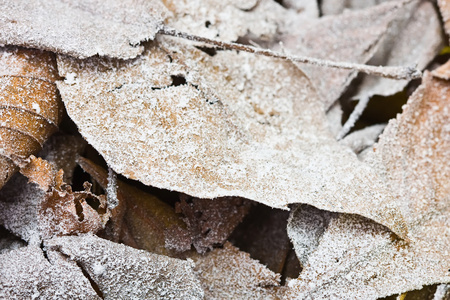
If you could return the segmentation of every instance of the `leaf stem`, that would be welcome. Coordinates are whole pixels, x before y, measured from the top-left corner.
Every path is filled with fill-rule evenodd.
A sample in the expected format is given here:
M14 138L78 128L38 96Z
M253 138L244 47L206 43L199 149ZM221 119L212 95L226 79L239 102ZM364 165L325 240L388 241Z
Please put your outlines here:
M231 43L194 35L176 30L176 29L163 26L158 33L161 34L185 39L206 44L213 45L219 48L233 50L242 51L270 57L293 61L293 62L310 64L318 66L328 67L342 69L352 70L382 77L400 80L410 80L422 77L422 73L414 67L402 67L380 66L374 66L354 63L330 61L304 56L295 56L273 51L269 49L265 49L237 43Z

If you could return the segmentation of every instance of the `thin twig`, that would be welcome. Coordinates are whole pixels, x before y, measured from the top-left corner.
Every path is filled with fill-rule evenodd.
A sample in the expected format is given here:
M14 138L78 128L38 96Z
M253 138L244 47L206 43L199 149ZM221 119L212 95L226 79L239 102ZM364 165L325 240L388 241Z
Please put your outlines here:
M357 104L342 128L338 134L336 138L337 140L341 140L353 127L356 122L364 111L369 101L370 97L366 95L363 95L359 100L358 104Z
M313 58L305 56L294 56L265 49L237 43L230 43L193 35L171 28L163 26L158 33L160 34L172 36L216 46L217 47L223 49L235 50L247 52L265 56L289 60L294 62L311 64L313 65L327 67L352 70L382 77L400 80L410 80L422 77L422 73L414 67L400 67L374 66L354 63L338 62Z

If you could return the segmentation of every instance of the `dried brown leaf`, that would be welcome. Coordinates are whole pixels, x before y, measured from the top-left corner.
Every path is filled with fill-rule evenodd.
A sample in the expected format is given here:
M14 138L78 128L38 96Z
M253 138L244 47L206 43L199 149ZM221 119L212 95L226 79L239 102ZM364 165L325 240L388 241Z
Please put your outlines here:
M28 242L34 244L39 243L42 239L46 239L56 235L62 235L89 232L96 232L103 228L109 217L109 212L106 208L105 199L94 195L88 191L74 192L70 191L70 186L66 186L64 190L58 190L54 188L43 190L33 183L27 184L26 179L21 176L16 176L0 193L0 223L12 232ZM87 200L98 205L96 210L87 204Z
M60 57L58 63L61 74L67 80L58 84L69 114L78 126L82 135L97 149L115 171L126 176L160 188L179 191L200 198L215 198L225 196L236 196L251 199L275 207L285 208L290 203L307 203L328 210L362 214L388 226L402 236L406 234L402 218L385 188L376 174L347 148L339 145L328 132L325 112L309 82L302 72L289 62L277 61L244 53L219 52L213 58L194 48L161 39L162 47L155 43L138 59L127 62L94 58L87 61L79 61L66 57Z
M46 247L59 251L79 264L96 284L102 293L104 299L203 299L203 292L199 281L194 274L192 261L185 261L151 253L108 241L92 235L82 235L80 236L69 236L59 237L46 241Z
M112 231L120 234L124 226L126 236L124 242L132 246L149 251L154 253L168 255L175 255L179 252L185 251L191 249L191 238L180 216L176 214L174 208L159 199L155 196L140 190L119 180L117 182L117 197L120 205L113 210L111 220L115 223ZM79 157L78 162L83 169L87 172L106 190L108 174L103 168L84 158Z
M55 63L55 57L51 53L35 50L30 50L13 47L1 47L0 52L0 121L1 125L0 132L0 189L17 169L16 164L20 163L30 155L35 154L39 151L47 138L56 131L62 116L63 106L58 96L54 80L58 78Z
M293 213L290 224L290 235L295 245L307 245L306 249L310 253L300 277L288 283L290 288L284 296L289 299L308 298L373 299L420 288L424 285L439 283L445 283L450 281L448 246L450 242L450 221L448 217L450 205L450 166L447 161L450 156L450 130L448 124L450 118L449 101L450 83L426 73L422 84L409 100L402 114L390 122L372 153L368 154L366 161L378 169L392 190L406 219L409 235L406 241L395 238L389 230L364 218L350 215L333 215L323 235L313 239L314 243L310 246L302 240L301 232L308 232L315 224L308 219L318 219L329 212L317 211L304 211L301 207Z
M234 197L228 197L211 200L212 199L205 199L193 198L186 195L182 195L179 202L176 203L176 212L184 215L183 220L187 225L193 245L198 252L203 253L217 245L223 244L236 227L243 219L250 209L252 203L245 199Z
M167 13L165 8L158 0L144 1L118 1L114 0L106 1L95 1L87 0L81 1L51 0L27 1L5 0L0 3L0 43L4 44L17 45L33 48L37 48L82 58L97 55L115 57L126 59L135 57L142 52L143 48L140 43L154 38Z
M279 284L280 276L274 273L256 260L250 258L248 254L241 251L227 242L222 249L217 248L203 256L198 254L193 257L195 264L195 270L198 277L205 292L206 299L276 299L276 288Z
M5 299L101 299L92 287L88 279L83 275L82 271L75 263L56 253L47 253L49 261L46 258L42 250L36 246L28 246L2 254L0 254L0 298Z

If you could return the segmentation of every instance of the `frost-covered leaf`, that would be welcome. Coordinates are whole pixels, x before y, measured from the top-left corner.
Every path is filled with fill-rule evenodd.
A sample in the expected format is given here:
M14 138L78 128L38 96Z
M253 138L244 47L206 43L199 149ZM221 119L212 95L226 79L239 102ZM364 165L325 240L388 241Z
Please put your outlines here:
M202 288L205 290L205 299L278 299L276 296L276 287L279 286L280 275L273 272L256 260L250 258L248 254L231 245L230 243L225 243L223 249L217 248L203 256L197 255L193 258L195 265L195 271L200 280Z
M321 11L323 15L336 15L342 13L347 10L352 10L368 8L379 4L383 2L392 1L390 0L321 0Z
M289 212L275 209L262 205L256 205L251 210L242 223L236 228L229 240L241 250L249 253L251 257L258 260L262 264L266 266L271 270L277 273L281 273L285 267L286 258L292 249L286 230L287 220L289 216Z
M382 42L376 54L368 63L373 65L396 66L414 66L420 69L425 68L428 64L438 53L443 43L443 39L441 25L436 11L430 2L413 1L412 3L406 6L405 12L398 17L391 25L388 32L383 38ZM408 84L409 80L396 80L372 76L368 76L364 75L362 82L358 87L358 91L354 98L359 99L364 96L381 95L385 96L392 95L402 90ZM427 35L422 33L427 31Z
M441 13L443 20L444 24L444 28L448 36L449 34L450 36L450 2L449 2L446 0L439 0L437 1L438 3L439 9Z
M82 271L76 264L57 253L48 253L48 260L44 255L43 251L38 246L27 246L0 255L0 298L5 299L101 299L92 287L88 279L83 275Z
M73 119L88 142L95 147L116 172L149 185L185 193L200 198L215 198L225 196L236 196L250 199L275 207L284 208L291 203L307 203L328 210L362 214L388 226L401 236L405 234L402 218L390 196L376 174L366 165L360 162L351 150L338 144L328 131L325 112L308 80L300 70L290 63L244 53L220 52L211 57L194 48L162 39L160 44L152 44L142 57L128 62L95 58L83 61L61 56L57 64L61 73L66 79L58 85L69 115Z
M0 2L0 43L42 49L83 58L96 55L123 58L130 58L135 57L142 52L143 48L140 43L154 38L166 15L167 11L159 0L140 0L136 1L130 0L88 0L78 1L56 0L38 0L34 1L20 0L5 0Z
M99 288L104 299L203 299L203 292L199 281L194 274L192 261L185 261L151 253L108 241L92 235L82 235L80 236L67 236L54 238L45 242L47 248L59 251L78 263L89 275Z
M169 10L173 12L173 16L168 18L167 22L171 26L184 31L211 38L215 38L225 41L236 41L240 37L248 35L257 39L268 40L274 39L287 14L294 14L274 1L268 0L213 0L195 1L169 0L164 2Z
M360 130L355 131L344 138L339 142L344 145L345 145L351 149L358 154L362 152L365 149L373 145L379 136L382 132L386 125L387 124L379 124L377 125L373 125Z
M186 195L182 195L179 202L176 203L176 212L183 214L183 219L187 225L193 245L199 253L203 253L209 249L212 250L213 246L223 244L236 227L244 218L250 209L252 202L245 199L233 197L227 197L216 199L203 199L193 198Z
M109 239L118 240L122 240L125 244L154 253L172 256L191 249L191 237L180 215L176 214L175 209L154 195L147 193L120 180L117 180L117 197L120 204L112 211L111 222L112 229L106 228L106 235ZM77 161L82 168L88 173L105 189L107 188L108 174L103 168L84 158L79 157Z
M287 52L296 55L302 55L335 61L341 61L359 63L365 63L373 56L378 49L380 42L387 33L392 22L406 13L405 1L393 1L360 11L352 11L336 16L328 16L306 22L302 19L292 30L282 37L283 45ZM297 64L303 70L317 88L320 98L326 110L338 99L350 83L356 76L358 72L345 70L329 69L311 65Z
M361 217L353 215L335 215L330 219L328 227L321 236L312 239L300 233L310 231L313 225L309 220L319 219L330 213L312 209L306 211L301 207L292 214L289 232L295 246L304 245L298 249L300 253L309 253L303 270L298 279L290 282L286 298L308 298L373 299L420 288L424 285L450 282L450 259L448 248L450 241L450 219L448 218L450 206L450 166L447 161L450 156L449 98L450 83L426 73L422 84L409 100L402 113L397 119L390 122L372 153L368 154L366 161L378 169L394 194L406 219L409 233L407 240L399 240L386 228Z
M58 77L56 67L55 55L44 51L25 49L18 47L0 47L0 170L0 189L18 169L19 165L32 154L36 154L41 148L45 141L58 129L58 125L62 118L63 106L59 98L54 82Z
M101 196L97 196L89 192L89 186L86 191L72 192L70 186L56 184L56 186L40 186L34 183L27 183L26 177L20 176L14 176L10 184L9 183L0 192L0 223L6 228L26 241L34 245L38 243L43 239L49 238L55 235L60 235L87 232L96 232L103 228L108 220L110 214L106 207L106 200ZM40 178L42 172L45 178L48 165L44 164L44 170L34 170L25 173L34 177ZM97 205L96 209L92 208L88 203L89 200ZM44 179L44 182L55 182L51 179ZM39 169L40 163L36 168Z

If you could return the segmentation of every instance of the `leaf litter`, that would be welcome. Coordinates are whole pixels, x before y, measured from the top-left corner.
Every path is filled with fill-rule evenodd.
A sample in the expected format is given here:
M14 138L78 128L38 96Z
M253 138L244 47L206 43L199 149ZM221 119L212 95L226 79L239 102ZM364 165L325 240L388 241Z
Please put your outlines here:
M424 285L446 282L450 281L448 246L450 242L449 220L450 186L448 182L450 168L446 161L449 156L450 144L448 123L449 117L449 82L426 73L422 84L409 100L402 114L390 122L371 153L367 155L365 160L379 170L399 201L401 210L407 223L409 235L407 240L398 240L384 227L358 216L333 214L315 209L306 209L302 206L293 212L288 228L289 233L299 257L303 257L304 268L298 279L290 282L286 298L307 298L373 299L420 288ZM310 220L323 220L320 227Z
M8 196L3 199L2 225L31 243L27 246L9 249L6 269L10 277L0 285L13 293L30 292L37 285L43 285L42 295L53 296L52 286L61 294L66 288L60 284L76 273L85 298L135 296L202 298L234 298L256 296L267 298L305 298L319 296L334 298L379 297L418 288L422 285L450 281L445 272L448 255L445 246L448 242L448 188L448 167L442 157L448 157L448 131L443 120L448 119L447 103L433 100L447 98L445 88L448 69L442 68L425 77L424 84L411 99L403 115L389 125L372 152L371 147L383 126L373 126L350 135L337 143L334 137L342 129L339 119L343 113L336 101L357 73L344 71L338 76L330 76L330 70L323 69L314 76L302 65L239 53L196 48L169 38L158 37L154 42L139 44L143 40L153 39L163 24L186 24L210 37L269 46L295 27L294 17L313 24L314 8L304 13L295 6L306 7L302 2L282 3L286 9L270 1L230 2L225 8L212 1L198 8L168 1L164 2L171 14L161 7L144 17L131 9L119 13L120 2L106 8L91 0L93 6L58 2L55 7L67 5L79 12L94 9L93 17L104 26L106 35L117 26L126 29L115 36L122 40L93 47L99 37L89 36L87 48L70 52L75 39L64 37L67 48L50 48L59 53L58 68L64 81L58 84L68 110L84 137L100 152L115 171L148 184L187 193L203 202L183 207L190 232L174 234L175 239L168 243L165 234L157 242L162 248L155 250L133 240L165 223L146 203L153 196L143 191L133 200L123 200L119 179L111 181L115 172L98 178L110 197L116 195L119 204L99 226L79 231L66 230L87 216L89 221L100 213L94 209L91 217L88 207L70 211L73 217L50 218L37 209L44 202L60 216L71 192L65 181L68 177L42 160L30 157L22 162L22 173L39 186L18 175L1 193ZM223 197L243 197L285 209L288 204L307 203L329 211L301 205L291 213L288 230L303 269L298 279L287 280L287 286L280 286L279 276L228 243L222 248L211 248L216 241L222 244L237 221L232 214L228 228L221 228L214 216L229 217L225 204L201 198ZM311 43L335 30L344 37L350 33L343 24L352 26L362 40L345 51L324 51L327 39L315 49L315 58L321 54L342 55L359 51L361 55L339 60L375 61L374 54L386 53L392 24L405 22L410 34L419 19L429 19L429 31L436 32L434 11L428 3L416 1L391 2L362 11L319 19L306 41ZM212 249L205 255L184 252L183 257L192 257L195 263L141 251L93 236L94 232L115 241L127 241L135 247L157 252L178 244L185 238L188 246L204 228L220 234L196 244L198 249ZM46 272L37 271L29 281L17 280L21 275L16 261L29 252ZM431 58L438 42L438 37L431 33L418 58L422 64ZM403 30L403 36L387 57L393 62L402 40L414 39ZM94 55L133 58L129 60L98 58L79 60L66 54L80 58ZM55 47L48 35L40 40L39 48ZM74 154L53 156L71 160L66 169L72 174ZM126 46L127 34L136 29L138 37ZM162 214L174 214L171 205L161 205ZM141 279L162 275L159 285ZM131 202L135 211L127 217L125 202ZM415 5L421 5L409 20L406 12ZM287 245L282 260L293 262ZM274 269L284 274L288 267L281 262ZM367 31L370 17L379 25ZM435 297L445 294L447 289L443 284ZM42 226L44 220L50 224L55 220L63 225ZM147 226L155 215L158 226ZM12 288L11 282L20 282L19 291ZM434 99L422 107L421 98ZM138 219L134 230L126 223ZM203 219L194 213L201 205ZM222 206L209 211L210 202ZM138 260L130 267L128 256ZM6 27L19 23L8 19ZM139 23L125 24L129 17ZM121 147L126 151L123 155L114 150ZM260 53L273 55L269 51L257 49ZM245 52L256 49L244 45ZM49 269L46 262L58 266ZM77 236L81 231L92 234Z
M322 106L317 104L317 96L304 74L289 62L277 61L244 53L220 52L212 57L192 47L181 45L176 42L161 40L160 44L152 44L143 56L127 63L95 58L85 61L78 61L68 57L58 57L60 76L72 78L57 84L69 115L77 124L82 135L105 159L116 172L149 185L185 193L200 198L212 198L228 196L237 196L257 201L273 207L284 208L291 203L303 202L334 211L359 213L388 226L401 236L406 235L402 219L382 182L368 166L360 162L348 148L339 145L328 132L325 114ZM185 84L174 84L172 78L184 78Z

